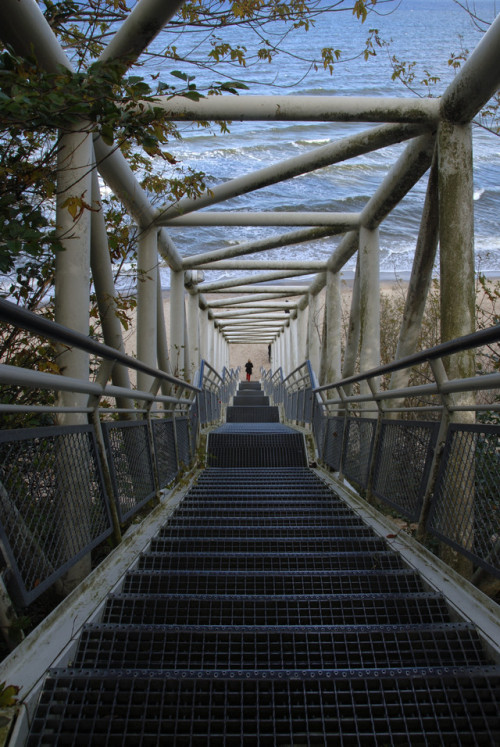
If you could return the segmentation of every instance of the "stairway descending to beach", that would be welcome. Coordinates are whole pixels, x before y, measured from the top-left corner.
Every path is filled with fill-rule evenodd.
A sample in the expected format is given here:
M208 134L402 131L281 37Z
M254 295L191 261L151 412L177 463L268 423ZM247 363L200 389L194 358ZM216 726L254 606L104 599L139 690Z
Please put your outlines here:
M270 406L254 382L243 386L228 411L228 422L208 435L208 465L172 516L126 576L120 591L109 596L100 621L85 626L72 665L49 673L31 729L28 745L205 745L220 746L315 745L499 745L500 727L497 703L500 669L488 660L475 629L467 622L452 620L443 596L425 587L420 577L307 466L303 434L279 423L278 410Z

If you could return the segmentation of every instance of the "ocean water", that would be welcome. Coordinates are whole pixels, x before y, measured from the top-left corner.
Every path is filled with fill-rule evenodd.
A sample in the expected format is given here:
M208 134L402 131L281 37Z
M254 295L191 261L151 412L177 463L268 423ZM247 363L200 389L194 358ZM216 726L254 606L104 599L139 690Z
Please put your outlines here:
M432 89L433 95L441 95L456 73L448 63L450 56L464 47L472 51L482 36L472 24L467 14L451 0L401 0L398 8L389 14L383 3L379 3L379 13L371 14L363 26L350 14L333 13L319 18L312 32L296 31L285 41L292 55L281 57L273 64L261 63L256 67L236 71L236 75L249 86L249 94L406 96L411 94L399 83L391 80L390 55L415 63L415 87L420 95L427 96L430 90L420 83L426 69L441 79ZM316 148L372 126L340 123L248 123L231 124L229 134L222 135L215 129L206 130L185 125L181 142L171 144L170 150L186 167L205 172L211 186ZM360 211L405 146L402 144L351 160L215 205L214 210L285 211ZM489 274L500 270L500 139L479 127L474 127L475 250L478 267ZM380 227L381 271L389 276L410 272L426 186L425 176ZM179 228L167 229L181 255L197 254L240 242L258 239L288 230L281 228ZM338 244L340 237L330 237L322 240L258 254L255 259L326 259ZM307 57L314 46L341 48L344 61L336 65L332 77L320 68L302 79L305 66L302 58ZM390 47L377 49L377 54L366 62L358 56L370 28L378 29L380 37L389 42ZM181 36L176 41L179 50L187 49L196 42L199 48L192 54L200 58L209 47L209 38ZM252 32L232 29L218 35L251 49L256 45ZM234 67L220 67L216 74L197 74L197 84L201 87L210 79L223 80L226 73L235 74ZM495 5L491 0L476 0L475 8L487 21L494 19ZM208 281L234 274L234 272L209 271L204 274ZM162 284L168 288L169 278L168 268L162 269ZM166 80L171 66L156 70ZM347 274L353 273L354 265L352 260L345 268ZM268 27L264 35L269 39L276 29ZM177 68L193 74L189 67L175 64Z

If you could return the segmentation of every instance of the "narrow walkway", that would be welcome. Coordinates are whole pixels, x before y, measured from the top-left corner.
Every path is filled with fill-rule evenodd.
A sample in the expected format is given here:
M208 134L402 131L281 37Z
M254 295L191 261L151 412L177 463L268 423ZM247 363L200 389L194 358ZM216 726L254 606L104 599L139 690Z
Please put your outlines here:
M274 421L276 414L258 391L239 393L228 413L229 422L209 436L209 466L125 580L122 591L109 597L100 623L85 626L72 667L50 673L32 727L28 745L249 745L398 745L499 745L500 727L496 700L500 670L488 661L475 630L466 623L452 622L443 597L425 589L419 577L307 467L302 434Z

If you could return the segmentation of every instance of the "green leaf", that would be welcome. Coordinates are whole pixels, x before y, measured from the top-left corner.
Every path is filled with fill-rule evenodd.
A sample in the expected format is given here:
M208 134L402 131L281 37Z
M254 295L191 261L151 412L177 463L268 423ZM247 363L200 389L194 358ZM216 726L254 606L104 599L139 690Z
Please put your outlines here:
M19 687L12 685L7 686L5 682L0 683L0 707L12 706L16 704L17 700L17 695L19 692Z

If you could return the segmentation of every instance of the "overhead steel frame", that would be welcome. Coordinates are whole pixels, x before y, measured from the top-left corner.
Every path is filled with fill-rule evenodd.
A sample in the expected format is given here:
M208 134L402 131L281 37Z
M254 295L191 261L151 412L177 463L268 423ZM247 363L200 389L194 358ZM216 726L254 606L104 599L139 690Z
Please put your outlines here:
M267 96L212 97L196 102L181 98L160 98L157 103L172 120L225 120L363 122L378 126L217 186L195 200L186 198L154 210L120 151L109 149L98 136L90 134L91 122L75 122L74 131L60 139L57 222L67 249L58 260L56 287L56 320L77 330L88 330L88 284L81 282L92 274L100 306L106 343L119 348L123 344L109 304L110 276L103 225L85 210L75 226L62 206L66 198L82 191L82 183L75 184L74 173L81 173L93 201L100 202L96 170L124 204L139 228L137 354L143 362L189 376L202 354L218 369L228 364L228 344L237 341L273 343L273 364L289 372L304 358L311 359L322 381L337 377L340 367L338 275L349 259L358 254L348 338L342 373L349 376L358 354L363 368L379 365L378 276L379 229L385 217L427 171L433 162L401 331L398 355L409 355L414 349L438 238L440 242L442 341L473 331L474 283L471 121L500 85L500 16L440 99ZM404 140L409 144L360 213L275 213L199 212L203 208ZM35 54L39 64L47 70L72 67L34 0L4 0L0 6L0 37L20 55ZM102 54L101 61L126 60L132 64L183 3L160 0L140 0ZM165 229L169 226L286 226L295 229L266 239L181 257ZM243 256L342 234L343 238L326 262L242 260ZM172 305L169 349L166 343L158 283L159 258L170 266L172 277ZM261 274L218 282L193 281L188 270L263 270ZM88 378L88 361L65 350L69 376ZM308 287L281 285L279 280L317 273ZM471 375L471 359L463 356L454 360L454 375ZM317 306L319 292L326 288L326 311L322 322ZM204 294L226 294L236 288L241 295L209 301ZM119 385L124 374L116 366L112 376ZM184 309L185 286L189 295L188 312ZM258 320L265 309L265 325ZM320 334L325 342L320 354ZM455 298L464 299L458 309Z

